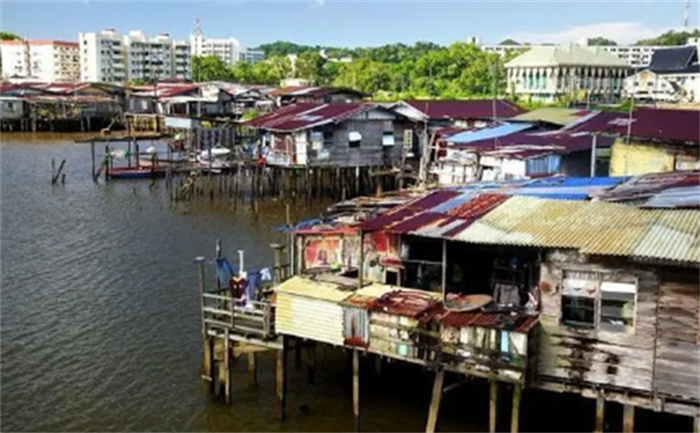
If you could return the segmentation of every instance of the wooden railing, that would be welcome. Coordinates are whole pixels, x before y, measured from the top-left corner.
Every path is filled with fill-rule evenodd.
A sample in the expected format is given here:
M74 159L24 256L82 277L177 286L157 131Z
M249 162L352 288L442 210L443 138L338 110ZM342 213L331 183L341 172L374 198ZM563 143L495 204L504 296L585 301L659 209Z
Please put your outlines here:
M227 295L208 293L203 293L202 315L203 325L206 331L222 332L227 329L231 333L262 339L274 338L274 321L272 305L268 302L262 301L248 301L243 306L241 301Z

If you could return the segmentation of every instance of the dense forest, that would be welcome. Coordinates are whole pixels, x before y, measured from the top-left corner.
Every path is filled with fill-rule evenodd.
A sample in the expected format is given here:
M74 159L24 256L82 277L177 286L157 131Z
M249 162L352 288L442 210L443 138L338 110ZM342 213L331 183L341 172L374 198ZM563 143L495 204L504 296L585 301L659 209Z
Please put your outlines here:
M317 45L302 45L290 42L278 41L258 47L266 54L266 60L252 65L240 62L229 68L215 57L195 58L193 62L193 79L198 80L228 80L236 82L277 85L282 78L305 78L318 85L331 85L357 88L379 99L411 98L415 97L462 98L490 97L495 94L502 96L507 94L504 63L519 53L520 49L509 52L503 59L497 55L483 52L477 45L460 42L445 47L431 42L417 42L411 45L402 43L388 44L376 47L343 48ZM700 30L689 32L669 31L655 38L637 41L637 45L683 45L689 37L700 37ZM602 46L617 45L616 41L602 37L589 38L589 44ZM506 38L501 45L522 45L526 50L528 43ZM289 59L290 54L297 55L294 62Z
M518 53L512 53L504 58L492 53L485 53L476 45L459 42L446 47L421 41L413 45L394 44L373 48L344 49L301 46L285 42L279 42L266 46L267 60L251 65L240 61L230 68L214 57L197 58L193 59L193 79L198 80L224 79L243 83L276 84L282 79L291 77L308 79L317 84L353 87L379 98L393 99L398 98L423 97L456 98L489 96L496 92L502 95L505 90L505 76L504 63ZM285 53L298 54L293 64ZM336 59L350 57L352 62L341 62ZM327 59L320 54L323 49Z

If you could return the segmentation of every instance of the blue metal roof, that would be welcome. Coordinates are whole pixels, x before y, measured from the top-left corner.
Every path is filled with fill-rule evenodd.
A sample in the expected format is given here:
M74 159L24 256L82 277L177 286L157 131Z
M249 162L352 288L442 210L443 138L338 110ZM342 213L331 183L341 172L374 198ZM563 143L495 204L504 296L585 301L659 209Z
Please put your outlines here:
M585 186L596 187L613 187L630 179L630 177L596 177L592 178L580 177L574 177L556 176L532 181L523 186L523 188L559 187L581 187Z
M493 127L488 127L472 131L467 131L456 134L450 137L447 141L457 144L465 144L481 140L501 137L525 130L533 127L534 123L506 123Z

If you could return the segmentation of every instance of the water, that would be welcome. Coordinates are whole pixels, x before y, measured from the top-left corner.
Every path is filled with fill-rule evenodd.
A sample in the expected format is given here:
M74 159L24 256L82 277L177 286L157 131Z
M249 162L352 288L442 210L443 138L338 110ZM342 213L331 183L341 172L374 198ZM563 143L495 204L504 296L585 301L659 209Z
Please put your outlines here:
M3 430L23 431L352 431L351 375L344 352L328 348L319 352L316 385L309 385L290 357L287 421L279 422L274 418L274 360L271 354L259 357L259 387L249 387L244 359L236 363L232 406L213 402L200 378L201 346L197 272L192 260L197 255L213 256L215 240L221 237L226 254L234 260L238 248L246 249L246 263L251 266L270 265L273 257L269 244L284 239L274 228L285 223L282 203L262 203L257 223L249 207L207 202L170 206L162 181L150 189L148 181L95 183L90 179L90 148L62 138L3 134L1 153L1 252L2 256L1 341L1 421ZM377 379L370 362L363 362L361 384L362 429L369 431L424 431L431 390L431 374L413 366L390 364ZM593 425L594 403L574 396L531 392L524 393L521 420L522 430L549 430L590 431ZM479 431L488 428L487 388L478 381L445 394L438 422L440 431ZM690 430L689 418L650 416L639 410L636 428L653 430L677 425ZM50 184L51 159L66 159L66 186ZM327 203L311 205L292 206L293 220L315 216ZM620 429L621 411L612 404L607 412L613 429ZM504 429L509 427L508 391L498 419ZM209 282L213 279L213 269L208 269ZM447 385L457 379L448 375Z

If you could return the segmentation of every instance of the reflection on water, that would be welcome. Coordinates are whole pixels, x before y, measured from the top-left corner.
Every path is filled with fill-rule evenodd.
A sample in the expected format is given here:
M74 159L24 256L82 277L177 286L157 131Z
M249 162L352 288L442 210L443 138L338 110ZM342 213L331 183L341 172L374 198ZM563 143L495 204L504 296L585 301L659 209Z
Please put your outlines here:
M234 260L236 249L246 249L246 262L252 266L269 265L273 259L270 244L285 239L274 228L284 223L284 205L273 201L262 203L257 223L247 205L234 208L227 202L170 205L162 182L149 189L148 182L91 182L89 146L54 137L2 134L2 173L2 291L1 314L2 384L1 407L3 429L18 431L345 431L352 429L351 376L343 350L326 348L319 352L316 385L309 385L291 361L288 396L290 419L282 423L274 419L274 358L270 355L261 356L258 388L249 388L244 361L235 365L233 405L226 406L212 402L199 376L201 355L199 306L196 269L191 260L198 255L213 255L216 237L222 237L224 248ZM363 429L370 431L420 431L425 429L432 375L412 366L389 364L377 379L370 362L362 365L361 403ZM571 396L526 392L523 398L521 429L590 431L593 426L594 403ZM453 390L444 396L437 429L444 431L477 431L487 428L487 389L478 381ZM66 185L50 185L51 159L66 159ZM317 215L327 202L313 206L293 205L292 217L296 220ZM507 429L509 390L503 392L502 427ZM608 414L613 429L619 429L620 416L613 404ZM660 428L640 414L637 419L637 428ZM670 417L683 428L690 428L689 420ZM298 409L307 404L309 412Z

